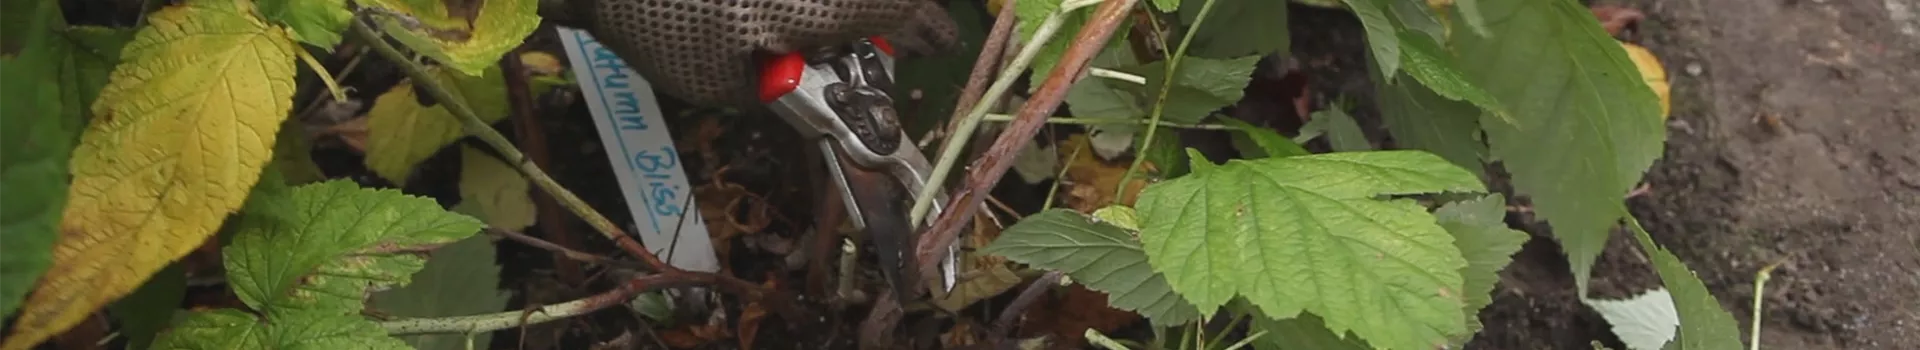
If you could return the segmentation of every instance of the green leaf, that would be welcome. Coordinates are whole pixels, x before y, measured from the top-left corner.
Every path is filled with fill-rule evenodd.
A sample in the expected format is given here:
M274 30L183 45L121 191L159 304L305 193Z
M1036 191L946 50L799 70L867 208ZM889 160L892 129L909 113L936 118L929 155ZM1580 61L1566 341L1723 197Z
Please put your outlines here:
M1322 318L1310 313L1301 313L1297 317L1285 319L1277 319L1265 316L1252 317L1252 330L1270 332L1256 341L1256 348L1262 350L1369 350L1373 349L1366 341L1348 333L1344 337L1329 330Z
M184 269L178 261L152 275L145 283L128 295L109 306L109 311L121 326L119 333L128 339L128 349L136 350L147 349L159 332L166 328L173 319L185 295L187 281Z
M538 26L541 20L536 14L538 0L497 0L461 2L392 0L357 0L357 4L385 9L410 16L419 21L417 26L389 17L381 18L382 29L403 44L468 76L498 75L489 72L503 55L523 42ZM478 10L462 9L457 13L471 13L472 18L448 15L455 12L445 7L449 2L468 6L480 6Z
M421 253L472 235L483 226L471 217L446 212L432 199L405 195L390 189L363 189L346 180L334 180L296 187L273 205L246 208L249 213L240 220L232 243L224 249L225 266L234 292L248 305L271 316L297 311L339 314L356 314L363 306L362 298L367 292L407 284L410 276L425 265Z
M1481 111L1470 104L1441 97L1427 86L1406 79L1397 79L1398 83L1388 85L1379 75L1378 67L1371 67L1370 73L1379 89L1376 99L1385 125L1399 147L1423 150L1433 153L1481 177L1485 176L1482 161L1488 151L1486 146L1479 136L1481 132L1479 122ZM1404 69L1400 74L1404 78L1410 73Z
M332 48L340 43L342 37L341 33L346 29L353 15L347 8L345 0L260 0L259 4L262 15L267 19L286 26L290 31L293 38L302 42L320 47L331 52Z
M1484 192L1484 186L1472 175L1431 154L1415 151L1341 152L1337 153L1256 160L1233 160L1213 170L1150 185L1137 204L1146 227L1141 236L1152 267L1166 275L1173 288L1206 313L1216 309L1232 297L1243 296L1269 316L1288 319L1304 311L1325 317L1329 328L1337 333L1351 331L1383 349L1428 349L1463 331L1460 269L1467 265L1451 238L1426 210L1409 199L1383 200L1376 196L1444 192Z
M1310 120L1301 127L1301 136L1309 139L1316 134L1324 134L1327 138L1334 151L1341 152L1362 151L1373 150L1374 147L1361 129L1356 120L1344 111L1344 107L1337 106L1313 112L1310 116ZM1303 140L1296 137L1296 141Z
M1195 32L1187 53L1189 58L1198 57L1221 59L1248 56L1262 56L1278 52L1283 54L1290 47L1287 1L1259 0L1185 0L1179 6L1180 21ZM1206 19L1197 27L1193 26L1206 3L1213 3Z
M1185 175L1191 171L1189 155L1181 145L1180 132L1169 127L1160 126L1151 141L1151 147L1144 150L1144 154L1139 155L1156 166L1158 171L1156 176L1162 178L1171 178ZM1143 145L1149 143L1143 129L1135 139L1135 143Z
M1091 6L1063 15L1062 25L1046 43L1040 47L1031 64L1029 92L1039 88L1064 54L1087 21ZM1016 18L1020 20L1016 25L1019 40L1023 43L1031 42L1032 38L1049 13L1060 8L1062 0L1033 0L1014 2ZM1127 35L1130 31L1131 21L1122 21L1103 48L1103 51L1111 51L1118 47L1128 47Z
M1440 20L1434 10L1428 4L1427 0L1382 0L1388 2L1387 4L1398 24L1404 31L1411 31L1421 33L1434 42L1445 42L1447 37L1447 27Z
M1589 299L1582 301L1601 315L1616 336L1629 350L1659 350L1675 338L1679 322L1676 310L1669 292L1662 288L1644 292L1640 295L1621 300Z
M1250 159L1290 157L1311 154L1297 143L1279 134L1272 129L1259 127L1235 118L1217 118L1223 123L1236 129L1242 133L1233 135L1235 146L1244 158Z
M443 148L466 135L461 122L444 104L452 102L440 101L431 106L422 106L413 82L408 78L378 97L367 114L368 141L364 161L369 168L382 177L397 184L407 183L414 167ZM474 113L489 124L505 118L509 112L504 81L496 65L483 76L471 76L444 69L437 69L435 75L455 98L463 99Z
M1162 121L1186 124L1199 123L1215 111L1238 102L1243 96L1245 88L1251 80L1251 76L1260 57L1255 55L1229 59L1215 59L1196 57L1182 58L1172 79L1172 88L1163 102ZM1143 91L1143 101L1149 104L1168 83L1165 61L1158 61L1120 70L1145 77L1147 81Z
M1475 85L1460 73L1459 66L1452 58L1452 54L1441 47L1438 43L1427 38L1402 32L1403 55L1402 62L1407 73L1439 95L1453 100L1469 102L1490 113L1502 122L1515 123L1507 109L1486 91ZM1406 84L1403 80L1391 84Z
M1146 117L1150 112L1139 94L1143 87L1126 82L1097 77L1089 77L1080 80L1070 87L1065 98L1070 112L1077 118L1137 119ZM1127 132L1140 126L1128 126Z
M350 349L409 349L405 343L386 335L378 325L357 315L326 315L311 313L296 313L283 317L277 317L268 322L257 318L253 315L236 309L219 309L195 312L157 339L153 349L274 349L297 350Z
M983 251L988 254L1003 256L1011 260L1042 268L1061 271L1090 289L1109 294L1109 304L1121 309L1138 312L1157 326L1173 326L1200 318L1200 312L1167 285L1165 277L1151 270L1139 244L1128 231L1067 209L1052 209L1028 217L1009 227Z
M325 180L326 176L312 158L312 147L303 127L297 119L284 122L276 141L272 164L279 169L287 184L292 185L306 184Z
M82 124L77 112L84 109L84 105L70 104L60 90L46 87L62 86L62 63L69 59L70 47L56 32L63 25L58 1L37 0L33 1L9 1L0 11L4 19L4 54L0 59L0 105L6 108L0 120L0 183L6 184L5 200L0 201L0 240L5 242L5 250L0 252L0 315L11 315L49 265L68 193L68 163Z
M497 289L500 268L495 261L495 248L488 236L476 235L442 247L433 251L432 257L421 270L412 276L413 282L403 287L375 293L370 300L372 306L394 316L413 317L449 317L498 312L504 309L510 295ZM465 350L468 339L467 334L408 335L399 337L417 350ZM492 332L476 334L475 344L486 344L490 342Z
M1473 82L1510 107L1515 123L1498 123L1483 117L1481 124L1490 141L1492 156L1503 162L1519 195L1531 196L1534 211L1549 223L1570 261L1580 297L1585 295L1589 273L1620 214L1614 208L1661 152L1666 134L1657 100L1617 41L1606 34L1588 9L1571 1L1489 0L1481 2L1493 37L1455 36L1462 72Z
M1371 49L1373 59L1388 77L1393 77L1399 68L1401 57L1398 30L1387 14L1386 9L1381 6L1381 2L1386 0L1343 0L1359 19L1365 29L1366 41Z
M1678 315L1679 325L1677 340L1668 345L1667 349L1690 350L1742 349L1737 322L1709 291L1698 277L1676 256L1653 241L1649 233L1629 214L1624 214L1626 210L1623 205L1616 207L1614 212L1623 213L1634 232L1636 241L1647 254L1671 296Z
M1452 346L1459 349L1483 327L1478 316L1480 310L1491 303L1491 292L1499 280L1498 272L1510 263L1510 259L1530 237L1526 233L1511 229L1504 222L1506 211L1504 197L1499 194L1445 204L1433 212L1440 226L1454 237L1454 243L1468 263L1461 271L1465 301L1463 312L1468 332L1453 338Z
M1176 11L1181 7L1182 1L1180 0L1152 0L1152 3L1156 9L1162 12L1166 12L1170 13ZM1206 0L1197 0L1201 2Z
M1218 166L1202 154L1199 150L1191 148L1185 148L1185 152L1189 154L1189 165L1193 173L1197 173L1210 171Z

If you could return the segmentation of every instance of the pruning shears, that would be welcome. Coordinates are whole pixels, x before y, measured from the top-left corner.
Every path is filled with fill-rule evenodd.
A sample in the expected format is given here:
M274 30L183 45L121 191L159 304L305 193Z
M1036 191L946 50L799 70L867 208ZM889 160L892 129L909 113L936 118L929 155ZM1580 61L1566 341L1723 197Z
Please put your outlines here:
M796 128L804 139L815 142L825 156L831 184L839 194L856 229L866 232L881 260L883 274L899 298L905 298L915 283L904 276L916 266L913 248L919 228L910 226L909 207L929 182L931 164L901 126L888 91L893 85L894 49L879 36L812 51L797 51L773 57L763 65L759 98L778 115ZM957 279L956 243L948 248L939 261L944 292L951 292ZM948 196L942 190L936 194L928 217L938 217Z

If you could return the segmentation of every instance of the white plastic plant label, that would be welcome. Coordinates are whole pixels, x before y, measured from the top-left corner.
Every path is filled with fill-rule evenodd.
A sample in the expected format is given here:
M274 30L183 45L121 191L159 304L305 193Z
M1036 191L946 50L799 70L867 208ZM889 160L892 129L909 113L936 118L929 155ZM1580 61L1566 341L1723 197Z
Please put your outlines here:
M645 246L668 263L684 270L717 272L719 266L705 225L692 196L693 191L651 86L621 59L582 30L560 27L557 31L587 103L636 227L635 233Z

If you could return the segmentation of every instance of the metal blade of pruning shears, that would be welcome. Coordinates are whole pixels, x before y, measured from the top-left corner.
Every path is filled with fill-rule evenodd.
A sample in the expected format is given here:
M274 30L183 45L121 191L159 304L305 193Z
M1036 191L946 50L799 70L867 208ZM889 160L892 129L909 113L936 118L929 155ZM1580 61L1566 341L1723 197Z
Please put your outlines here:
M853 223L873 240L874 251L881 257L882 272L899 297L905 298L915 281L905 280L908 272L917 271L914 248L921 227L910 226L910 204L928 184L932 165L901 127L887 90L892 87L893 49L882 39L875 37L814 52L795 52L776 57L764 65L760 98L801 133L805 139L816 141L827 159L827 169ZM943 292L951 292L957 280L956 241L940 259ZM941 214L947 195L942 191L937 193L929 218Z

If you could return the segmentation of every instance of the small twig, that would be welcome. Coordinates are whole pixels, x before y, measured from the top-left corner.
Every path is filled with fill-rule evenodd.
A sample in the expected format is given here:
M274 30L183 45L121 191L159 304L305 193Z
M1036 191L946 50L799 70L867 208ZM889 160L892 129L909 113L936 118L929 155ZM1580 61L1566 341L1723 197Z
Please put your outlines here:
M534 247L554 252L556 257L565 259L569 262L575 261L621 268L640 270L646 270L646 266L635 262L618 260L598 255L582 252L565 247L558 244L520 233L498 228L489 227L484 230L491 235L497 236Z
M1751 320L1750 338L1749 342L1750 346L1749 350L1760 350L1760 345L1761 326L1763 315L1763 304L1766 283L1770 280L1772 271L1786 261L1786 259L1780 259L1762 268L1756 273Z
M967 186L949 200L942 214L920 238L916 250L916 257L920 263L918 276L936 276L937 259L956 239L961 227L977 212L987 193L1000 180L1013 164L1013 155L1026 146L1038 134L1046 119L1063 101L1067 90L1086 68L1088 63L1105 45L1137 0L1107 0L1102 2L1032 98L1020 108L1019 118L1008 125L984 156L974 162L967 177ZM925 213L916 204L915 223ZM976 107L974 115L984 115L984 110ZM1017 59L1012 68L1023 68ZM1029 43L1037 47L1044 43ZM1046 22L1040 29L1046 29Z
M1210 130L1239 130L1231 126L1216 124L1184 124L1166 121L1154 122L1147 119L1117 118L1058 117L1049 117L1045 122L1049 124L1076 125L1111 125L1120 124L1143 125L1156 124L1161 126L1185 129ZM984 121L995 122L1010 122L1016 120L1016 116L1001 114L988 114L984 116Z
M1051 287L1058 285L1064 274L1059 271L1049 271L1033 282L1025 289L1010 303L1003 309L990 332L989 340L997 342L1005 340L1006 333L1010 332L1021 314L1044 294Z
M1143 85L1147 84L1147 79L1142 76L1104 68L1090 67L1088 72L1090 76L1098 77L1129 82L1134 84Z
M624 304L636 294L659 289L714 284L716 275L684 272L673 272L643 276L631 279L614 289L584 298L559 304L549 305L537 309L477 315L439 318L407 318L380 322L380 326L390 335L431 334L442 333L471 333L486 332L542 323L587 314L612 306Z

